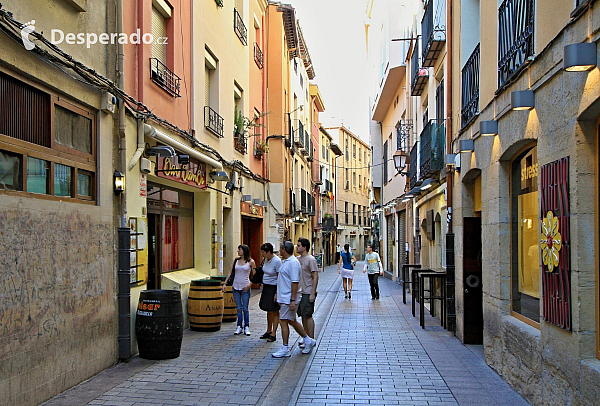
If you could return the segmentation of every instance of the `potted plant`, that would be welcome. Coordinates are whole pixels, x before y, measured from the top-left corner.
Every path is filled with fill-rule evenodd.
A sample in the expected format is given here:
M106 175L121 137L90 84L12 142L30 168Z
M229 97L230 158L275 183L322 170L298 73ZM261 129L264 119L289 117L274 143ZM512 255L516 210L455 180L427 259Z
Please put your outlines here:
M238 109L236 104L234 112L234 132L236 137L238 136L242 136L247 132L246 119L243 115L243 113L239 110Z

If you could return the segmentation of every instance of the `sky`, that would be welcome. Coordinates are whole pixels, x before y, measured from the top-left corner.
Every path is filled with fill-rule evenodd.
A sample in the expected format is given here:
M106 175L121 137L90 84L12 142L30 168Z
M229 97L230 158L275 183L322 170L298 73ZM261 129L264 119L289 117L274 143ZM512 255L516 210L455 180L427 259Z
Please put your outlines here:
M366 85L367 61L364 24L367 0L290 0L282 2L293 6L296 10L296 16L300 23L317 76L310 82L318 85L325 105L325 111L319 115L324 127L334 127L342 124L367 143L369 139L369 90Z

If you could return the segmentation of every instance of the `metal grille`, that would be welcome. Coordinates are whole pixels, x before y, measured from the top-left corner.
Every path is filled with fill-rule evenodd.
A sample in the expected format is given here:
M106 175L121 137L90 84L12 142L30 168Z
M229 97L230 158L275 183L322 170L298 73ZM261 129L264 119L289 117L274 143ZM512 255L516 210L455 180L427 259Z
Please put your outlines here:
M462 122L462 128L469 124L472 119L476 116L479 105L479 83L480 61L480 45L478 44L465 65L462 71L462 108L461 112Z
M505 0L499 8L499 17L498 74L498 87L502 86L534 53L534 44L533 40L534 30L534 0Z
M154 82L166 91L171 95L175 97L180 97L180 77L173 72L162 63L159 59L155 58L150 58L151 78L153 82Z
M445 134L443 121L434 120L430 120L422 131L420 138L421 142L420 147L420 175L422 179L426 178L433 173L441 170L444 164L445 148Z
M260 69L264 68L263 67L263 53L258 44L258 43L255 42L254 45L254 58L255 62Z
M243 44L243 45L247 45L247 29L244 23L242 18L237 10L237 9L234 8L234 30L240 40Z
M51 147L50 106L50 96L39 90L7 75L0 73L0 133L7 136L17 139L46 147Z
M245 135L241 134L234 132L234 149L243 154L246 154L247 150L247 139L243 136Z
M417 167L418 161L417 163L418 157L418 147L419 143L417 142L416 141L412 148L410 154L410 165L409 170L410 188L414 188L417 180Z
M223 139L223 135L224 119L220 115L209 106L205 106L204 114L205 126L208 130L217 136Z

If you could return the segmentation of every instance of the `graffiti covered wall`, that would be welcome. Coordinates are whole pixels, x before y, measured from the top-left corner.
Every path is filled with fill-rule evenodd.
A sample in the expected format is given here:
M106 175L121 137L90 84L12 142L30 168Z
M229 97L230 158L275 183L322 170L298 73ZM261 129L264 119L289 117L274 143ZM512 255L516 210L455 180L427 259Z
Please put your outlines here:
M102 218L98 207L54 202L43 202L43 209L55 208L55 211L44 211L24 206L24 200L2 196L0 200L0 315L0 404L36 404L104 369L116 361L116 320L114 276L114 237L111 217Z

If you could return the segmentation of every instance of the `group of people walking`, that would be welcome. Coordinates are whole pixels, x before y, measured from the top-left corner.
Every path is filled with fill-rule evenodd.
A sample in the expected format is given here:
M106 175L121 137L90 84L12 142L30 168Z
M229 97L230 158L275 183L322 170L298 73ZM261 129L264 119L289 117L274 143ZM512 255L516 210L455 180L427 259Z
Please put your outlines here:
M260 309L267 313L267 330L260 338L272 342L276 341L276 333L278 325L280 326L283 345L279 350L271 355L276 358L290 357L289 336L291 326L304 339L300 345L303 354L308 354L316 344L314 337L315 324L312 316L314 312L314 305L317 293L318 277L318 270L316 260L310 253L310 241L305 238L300 238L296 246L290 241L284 241L280 246L279 257L274 254L274 246L270 243L264 243L260 249L264 260L262 264L263 278L263 289L259 304ZM249 314L248 307L252 282L250 278L252 270L256 269L255 261L250 256L248 245L239 245L238 250L238 256L235 260L231 271L227 278L228 281L233 273L232 289L237 311L237 325L234 335L240 334L251 335L249 323ZM302 325L297 321L296 315L302 319ZM294 256L294 248L298 252L299 257Z

